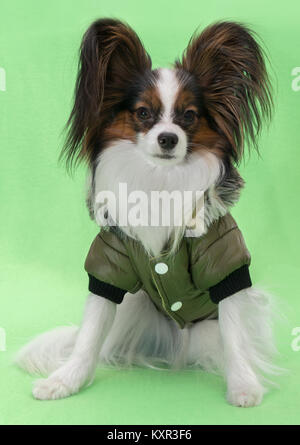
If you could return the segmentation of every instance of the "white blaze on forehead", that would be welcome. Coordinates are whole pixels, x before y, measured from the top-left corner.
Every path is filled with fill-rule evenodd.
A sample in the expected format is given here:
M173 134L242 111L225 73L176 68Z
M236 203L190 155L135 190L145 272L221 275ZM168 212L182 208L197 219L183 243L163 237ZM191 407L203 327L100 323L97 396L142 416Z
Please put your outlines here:
M166 68L161 68L159 71L159 75L157 83L157 87L163 107L163 121L171 121L172 113L174 104L178 93L179 87L179 83L174 70Z

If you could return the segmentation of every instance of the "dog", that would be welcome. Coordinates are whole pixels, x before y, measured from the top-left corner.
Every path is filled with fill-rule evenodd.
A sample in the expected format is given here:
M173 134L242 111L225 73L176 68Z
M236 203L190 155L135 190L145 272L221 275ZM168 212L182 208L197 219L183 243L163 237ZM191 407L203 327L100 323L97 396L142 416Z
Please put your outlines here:
M266 70L264 53L253 32L242 24L225 21L212 24L201 33L194 34L183 54L170 68L152 69L151 60L138 36L127 24L115 19L106 18L95 21L86 32L82 40L74 104L67 124L68 134L62 155L70 169L82 160L88 164L87 203L91 215L101 227L89 251L85 264L89 277L89 293L81 327L61 327L40 335L22 348L16 359L18 365L29 372L47 375L35 382L33 392L34 398L43 400L64 398L76 393L86 384L92 381L98 364L179 368L191 366L222 374L226 380L228 402L234 406L247 407L259 405L269 386L269 377L277 372L273 360L276 350L272 330L272 298L252 285L249 269L250 255L238 226L230 214L230 209L238 201L244 182L236 168L243 158L245 144L257 151L258 137L263 123L270 120L273 106L271 84ZM189 218L176 225L179 214L186 213L181 208L168 224L134 224L132 220L121 223L121 216L127 213L121 185L130 193L140 192L145 202L152 192L193 192L187 204ZM98 195L106 190L116 199L101 200ZM168 211L163 204L160 208L163 218ZM203 191L199 199L193 196L197 191Z

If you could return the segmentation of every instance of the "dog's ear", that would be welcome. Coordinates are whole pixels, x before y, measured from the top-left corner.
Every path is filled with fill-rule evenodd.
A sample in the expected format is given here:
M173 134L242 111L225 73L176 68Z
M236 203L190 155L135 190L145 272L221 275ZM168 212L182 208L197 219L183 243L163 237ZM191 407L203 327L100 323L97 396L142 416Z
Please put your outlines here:
M176 68L185 70L195 75L203 92L204 105L214 125L227 139L230 145L232 158L238 162L242 157L245 140L257 149L257 137L264 119L269 120L271 116L272 106L271 85L268 77L264 60L264 52L254 37L254 33L240 24L232 22L218 22L208 27L200 34L193 35L182 57L182 61L176 60L175 64Z
M75 90L74 105L67 124L68 134L61 156L66 158L68 168L78 161L85 158L91 161L97 140L97 136L106 120L110 118L113 109L122 99L130 81L147 70L151 69L151 60L136 33L126 24L114 19L101 19L94 22L85 33L81 46L77 80Z

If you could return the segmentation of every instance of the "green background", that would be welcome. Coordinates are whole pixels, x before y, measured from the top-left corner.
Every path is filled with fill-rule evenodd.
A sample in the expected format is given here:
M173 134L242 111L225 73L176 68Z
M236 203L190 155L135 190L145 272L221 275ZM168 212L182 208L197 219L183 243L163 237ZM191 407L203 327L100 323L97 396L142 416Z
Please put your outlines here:
M292 69L300 66L299 0L281 2L254 0L250 2L236 1L182 1L100 0L2 1L0 5L0 66L6 70L6 91L0 91L1 197L0 265L1 281L0 327L6 329L8 350L0 352L0 424L257 424L298 424L300 413L300 353L292 350L292 328L300 326L299 279L299 230L300 92L292 89ZM261 159L255 153L240 168L247 185L234 212L252 254L252 280L278 295L285 321L277 325L276 334L281 355L279 363L290 369L290 375L279 378L280 388L268 394L260 407L247 409L231 407L224 400L225 385L219 377L199 371L172 372L137 369L125 371L99 370L94 384L76 396L64 400L44 402L35 401L31 394L32 378L9 364L13 353L33 335L62 324L80 321L87 290L87 279L83 269L84 258L98 228L89 220L84 201L84 168L79 169L73 180L56 161L63 142L61 132L70 110L76 72L77 53L81 37L90 22L102 15L125 19L139 34L152 57L154 67L167 65L180 55L196 26L203 27L218 19L233 19L248 23L261 35L269 52L275 86L275 116L269 130L264 132L260 141Z

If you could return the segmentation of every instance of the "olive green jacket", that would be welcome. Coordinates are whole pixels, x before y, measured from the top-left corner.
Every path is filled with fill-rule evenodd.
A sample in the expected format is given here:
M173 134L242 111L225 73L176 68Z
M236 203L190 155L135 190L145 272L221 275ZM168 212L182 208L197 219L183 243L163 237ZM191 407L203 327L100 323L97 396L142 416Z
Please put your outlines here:
M101 230L92 243L85 262L85 269L89 275L89 291L116 302L121 303L126 292L135 293L141 289L145 290L157 308L176 321L181 328L190 322L211 317L217 317L217 310L219 301L243 289L252 286L248 268L250 261L250 255L245 245L243 237L233 217L229 213L214 222L203 236L197 238L193 237L183 237L177 251L173 256L165 252L156 257L150 257L146 252L140 242L128 237L120 237L117 233L110 230Z

